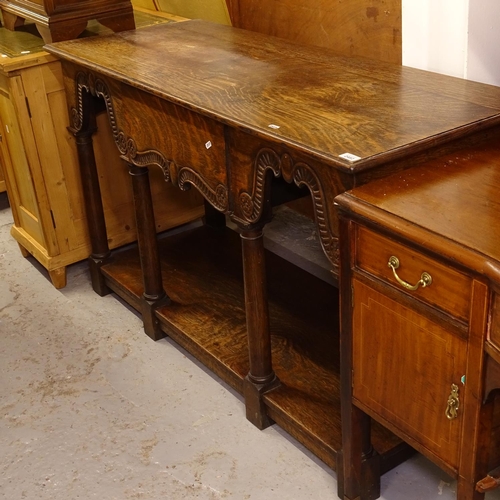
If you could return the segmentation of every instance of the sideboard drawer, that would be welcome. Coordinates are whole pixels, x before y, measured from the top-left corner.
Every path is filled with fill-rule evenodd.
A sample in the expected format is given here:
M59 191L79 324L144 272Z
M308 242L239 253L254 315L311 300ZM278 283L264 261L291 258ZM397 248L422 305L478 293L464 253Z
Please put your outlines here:
M357 230L356 258L355 265L360 269L423 301L444 311L463 321L468 322L471 299L471 278L454 269L439 263L434 260L391 239L384 237L358 225ZM395 273L402 280L410 285L415 286L421 279L426 280L424 273L429 274L432 280L428 286L420 286L415 290L410 290L398 282ZM399 267L393 271L389 264L390 257L396 257L399 262Z

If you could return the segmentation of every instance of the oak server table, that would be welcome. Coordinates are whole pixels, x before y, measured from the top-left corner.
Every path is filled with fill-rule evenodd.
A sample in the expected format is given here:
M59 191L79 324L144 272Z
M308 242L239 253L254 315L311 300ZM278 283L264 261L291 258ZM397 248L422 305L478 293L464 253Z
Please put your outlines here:
M341 213L343 263L341 276L343 388L345 401L354 403L343 406L346 499L363 498L361 483L366 483L371 466L362 456L369 457L368 415L387 426L458 480L457 499L462 500L484 499L484 492L499 486L500 470L488 478L487 473L500 464L500 445L498 396L500 387L500 217L500 133L489 138L417 167L360 187L337 198Z
M71 126L77 142L93 250L89 259L94 289L101 295L113 290L142 313L146 332L155 339L168 334L245 396L247 417L261 429L275 421L334 468L341 445L338 316L338 289L264 250L262 235L275 203L310 191L319 238L335 278L338 270L337 216L333 197L357 185L418 164L486 134L500 124L500 89L416 70L366 60L337 57L327 50L299 46L276 38L200 21L192 21L103 37L52 44L46 48L62 60L72 120ZM139 249L109 253L92 145L96 114L106 108L118 152L129 168L134 188ZM207 200L206 225L156 240L147 166L162 169L165 179L184 190L193 185ZM407 452L392 434L375 425L372 438L382 462L382 472L393 466ZM242 256L237 233L225 227L223 213L236 225L241 237Z

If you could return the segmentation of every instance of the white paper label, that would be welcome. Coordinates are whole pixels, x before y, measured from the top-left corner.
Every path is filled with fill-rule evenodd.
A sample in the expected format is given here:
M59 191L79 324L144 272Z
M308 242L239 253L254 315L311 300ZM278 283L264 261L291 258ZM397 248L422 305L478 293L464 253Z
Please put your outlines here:
M280 127L279 125L273 124L269 124L268 127L272 129L279 129Z
M212 146L212 145L211 141L207 141L205 144L205 146L207 150L211 148Z
M338 156L340 157L347 160L351 162L353 162L357 161L361 159L361 157L355 155L350 153L345 153Z

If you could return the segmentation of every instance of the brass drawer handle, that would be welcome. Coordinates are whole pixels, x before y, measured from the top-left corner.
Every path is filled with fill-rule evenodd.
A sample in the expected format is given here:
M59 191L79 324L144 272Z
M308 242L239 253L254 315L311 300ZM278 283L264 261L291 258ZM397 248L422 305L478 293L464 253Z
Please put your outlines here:
M400 278L397 274L396 269L399 267L400 263L398 258L394 256L390 256L388 263L388 267L392 269L394 276L399 284L403 286L406 290L414 291L418 289L420 285L424 288L431 285L432 281L432 278L430 274L426 272L423 272L419 281L414 285L412 285L405 281Z
M459 398L458 391L458 386L452 383L451 388L451 393L448 399L447 406L445 412L446 416L450 421L458 417Z

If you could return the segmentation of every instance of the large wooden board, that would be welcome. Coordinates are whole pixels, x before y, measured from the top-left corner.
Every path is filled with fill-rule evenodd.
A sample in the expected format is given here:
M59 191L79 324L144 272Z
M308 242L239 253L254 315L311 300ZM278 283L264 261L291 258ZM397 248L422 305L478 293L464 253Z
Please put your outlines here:
M400 64L402 57L401 12L401 0L319 0L312 2L301 0L226 0L233 26L276 36L302 43L330 48L344 55L361 56Z

